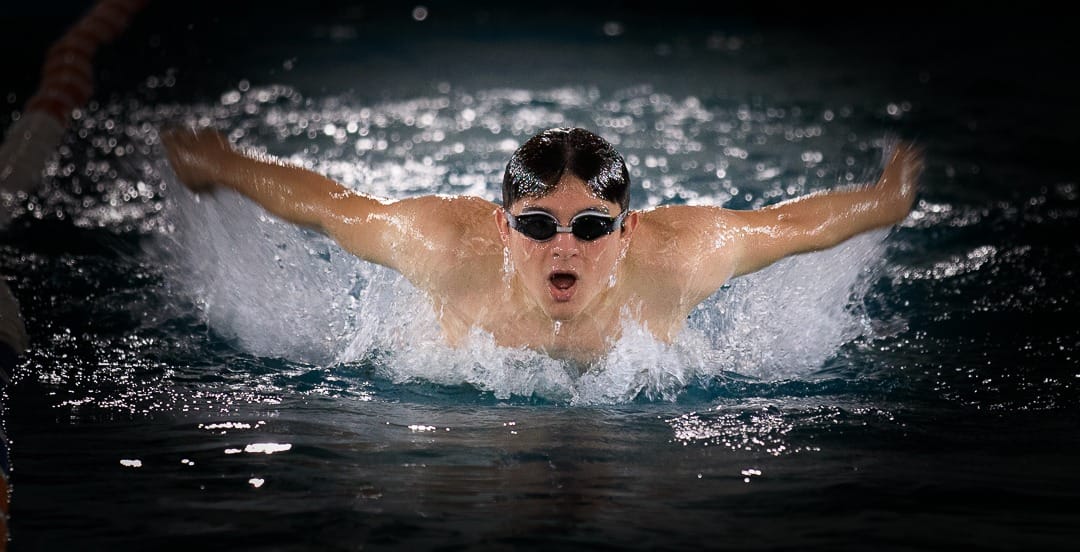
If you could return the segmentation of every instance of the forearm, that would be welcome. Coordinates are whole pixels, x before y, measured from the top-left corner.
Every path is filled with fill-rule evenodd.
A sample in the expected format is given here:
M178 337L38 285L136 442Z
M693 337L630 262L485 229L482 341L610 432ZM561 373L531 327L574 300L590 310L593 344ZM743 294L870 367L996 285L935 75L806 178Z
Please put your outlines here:
M258 158L231 151L223 154L214 171L213 180L220 186L232 189L256 202L270 213L289 222L325 232L327 225L340 210L341 202L368 200L326 177L303 168L289 165L275 160Z
M755 211L728 212L732 222L731 227L738 229L736 242L741 244L736 264L736 275L756 271L788 255L830 248L860 233L897 224L906 217L913 203L918 180L923 166L921 150L902 143L896 150L878 181L873 185L857 189L822 192L787 201Z
M870 186L849 190L839 190L808 195L764 209L774 211L777 220L788 228L803 245L805 250L816 250L831 247L862 232L897 224L906 218L913 203L918 179L922 169L921 151L907 144L899 144L877 182Z
M163 133L162 140L171 164L180 181L197 193L222 187L234 190L254 201L271 213L289 222L318 230L326 233L345 217L371 209L377 202L372 199L350 191L332 180L304 168L288 165L274 159L253 156L236 150L221 133L211 129L197 130L179 130Z
M799 252L825 249L836 245L860 233L898 223L906 217L910 203L901 197L883 193L879 187L814 194L763 209L774 216L779 226Z

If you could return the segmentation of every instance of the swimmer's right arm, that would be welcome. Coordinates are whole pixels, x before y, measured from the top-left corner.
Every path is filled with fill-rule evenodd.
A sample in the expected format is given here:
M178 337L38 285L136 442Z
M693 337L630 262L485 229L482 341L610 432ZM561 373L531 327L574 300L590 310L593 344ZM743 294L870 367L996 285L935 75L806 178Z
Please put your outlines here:
M421 242L424 236L409 236L400 220L417 210L416 201L388 202L355 192L318 173L269 158L256 157L237 150L218 131L182 129L163 133L162 141L173 169L183 184L197 193L211 191L220 187L232 189L254 201L272 214L288 222L318 231L334 239L349 252L365 260L401 270L408 264L408 255L416 248L410 247L409 240Z

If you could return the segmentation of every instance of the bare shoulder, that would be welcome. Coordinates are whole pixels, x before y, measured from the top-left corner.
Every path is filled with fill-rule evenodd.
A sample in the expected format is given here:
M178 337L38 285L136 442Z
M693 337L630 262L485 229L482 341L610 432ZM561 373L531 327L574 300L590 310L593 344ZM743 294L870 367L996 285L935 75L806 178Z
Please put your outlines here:
M737 256L738 240L734 238L740 223L736 212L719 207L678 205L658 207L641 212L638 226L634 233L628 259L644 285L666 294L677 293L682 300L701 300L723 285L732 274L733 266L732 262Z
M400 199L389 203L403 209L421 212L436 218L454 218L466 213L492 212L498 208L496 204L488 200L474 196L466 196L430 194Z
M699 206L678 205L658 207L641 212L640 223L635 239L642 252L652 254L667 252L674 254L682 253L685 257L687 246L700 246L713 243L736 227L738 219L735 211L713 206Z
M397 225L402 227L399 231L406 247L400 247L396 244L387 244L391 248L397 250L400 260L397 266L413 282L427 289L452 287L456 281L473 278L490 271L489 266L501 266L502 248L495 220L497 205L480 197L428 195L399 200L387 205Z
M494 214L498 208L493 202L477 197L469 196L426 195L397 200L387 205L387 210L393 212L393 216L407 220L410 226L428 239L456 239L477 234L497 235L493 221Z

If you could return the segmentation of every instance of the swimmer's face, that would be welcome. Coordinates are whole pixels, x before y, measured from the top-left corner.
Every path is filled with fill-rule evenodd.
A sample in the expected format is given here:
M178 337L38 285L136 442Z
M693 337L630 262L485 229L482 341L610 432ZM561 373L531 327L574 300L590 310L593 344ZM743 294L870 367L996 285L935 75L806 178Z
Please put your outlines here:
M538 241L510 228L507 220L500 210L497 221L503 242L509 254L515 279L530 299L553 320L562 321L574 319L580 314L600 305L600 301L617 280L618 263L627 249L632 231L637 222L637 213L629 213L621 228L617 226L613 232L590 241L581 239L570 233L557 233L547 241ZM583 213L592 213L614 217L621 213L620 205L594 196L584 181L573 175L565 175L551 194L537 198L524 198L509 207L507 211L516 216L539 212L552 214L561 226L570 226L572 218Z

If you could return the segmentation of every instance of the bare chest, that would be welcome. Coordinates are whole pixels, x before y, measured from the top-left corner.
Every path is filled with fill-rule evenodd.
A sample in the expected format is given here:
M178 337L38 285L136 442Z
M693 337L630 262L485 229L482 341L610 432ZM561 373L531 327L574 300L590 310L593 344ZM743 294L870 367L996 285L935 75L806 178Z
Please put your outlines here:
M452 345L463 345L470 334L477 330L492 337L497 344L503 347L531 349L554 357L578 360L592 360L602 355L610 348L610 344L621 335L621 326L618 316L599 316L592 314L584 318L567 321L558 321L536 314L532 308L508 298L489 297L484 300L462 301L452 305L445 305L440 311L439 321L445 336Z
M622 336L625 324L634 323L649 329L657 339L668 342L681 330L683 318L677 301L649 301L634 293L613 297L571 320L554 320L543 315L532 306L501 293L492 293L469 297L459 297L455 303L444 303L438 310L443 333L452 345L463 345L472 332L478 330L491 336L497 344L504 347L532 349L556 358L588 362L604 356Z

